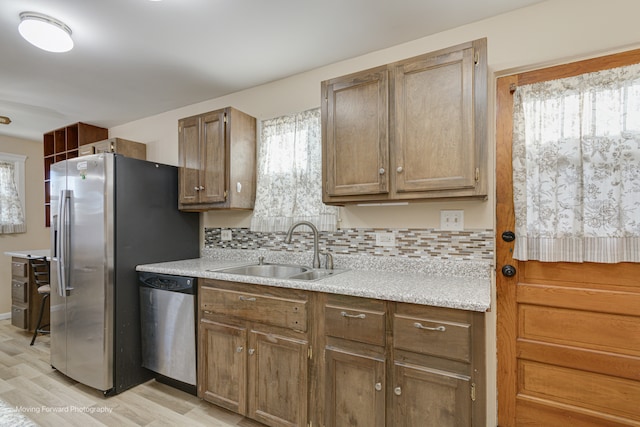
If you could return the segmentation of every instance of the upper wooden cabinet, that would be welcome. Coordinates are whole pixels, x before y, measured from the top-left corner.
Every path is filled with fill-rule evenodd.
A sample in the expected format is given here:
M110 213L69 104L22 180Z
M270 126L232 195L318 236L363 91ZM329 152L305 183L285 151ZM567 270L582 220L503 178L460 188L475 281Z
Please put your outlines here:
M486 137L487 83L486 38L446 49L360 72L322 82L323 201L328 204L338 204L448 198L487 198L487 150Z
M256 119L238 110L229 107L223 109L185 118L179 120L179 206L181 210L192 211L203 211L213 209L253 209L255 199L256 167Z

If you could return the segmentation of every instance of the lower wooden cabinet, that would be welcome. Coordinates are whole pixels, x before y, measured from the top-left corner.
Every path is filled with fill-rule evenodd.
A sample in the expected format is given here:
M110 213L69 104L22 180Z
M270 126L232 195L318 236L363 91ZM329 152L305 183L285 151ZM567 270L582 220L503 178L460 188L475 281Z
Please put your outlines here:
M200 309L198 395L203 399L271 426L376 427L433 427L483 426L485 422L485 400L484 313L288 289L210 280L200 282Z
M311 354L307 324L308 297L304 292L263 286L204 280L199 293L200 302L198 395L203 399L273 427L306 426L308 421L309 361Z

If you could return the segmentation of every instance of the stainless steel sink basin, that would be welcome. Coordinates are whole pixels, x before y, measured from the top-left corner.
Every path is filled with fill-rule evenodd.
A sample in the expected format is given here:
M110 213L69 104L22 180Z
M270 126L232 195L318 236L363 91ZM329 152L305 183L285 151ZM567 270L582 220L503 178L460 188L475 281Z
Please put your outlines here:
M320 279L343 272L346 270L314 269L310 267L296 265L282 264L273 264L266 263L262 264L255 264L228 268L215 271L221 273L234 274L268 278L283 279L312 281Z
M286 278L309 271L310 268L302 266L279 264L258 264L254 265L250 265L235 267L219 270L219 272L231 274L248 275L253 276L273 278Z

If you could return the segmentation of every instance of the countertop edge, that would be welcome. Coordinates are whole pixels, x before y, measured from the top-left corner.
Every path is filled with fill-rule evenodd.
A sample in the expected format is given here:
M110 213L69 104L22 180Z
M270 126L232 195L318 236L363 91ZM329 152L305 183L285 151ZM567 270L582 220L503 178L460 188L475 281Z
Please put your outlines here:
M391 301L457 309L480 312L485 312L490 309L491 303L490 295L491 283L490 277L484 278L432 275L420 273L403 273L383 271L350 269L344 273L314 281L307 281L287 279L277 279L222 273L216 270L242 265L252 264L252 261L226 260L215 260L207 258L138 265L137 271L211 279L277 287L345 295Z

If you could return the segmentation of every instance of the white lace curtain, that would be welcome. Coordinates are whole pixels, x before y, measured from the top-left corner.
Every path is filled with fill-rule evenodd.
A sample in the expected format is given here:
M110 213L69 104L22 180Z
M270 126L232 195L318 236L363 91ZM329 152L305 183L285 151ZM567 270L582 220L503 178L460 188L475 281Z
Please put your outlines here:
M314 109L296 114L263 121L258 152L257 184L256 199L251 225L252 231L269 232L287 231L294 222L303 220L313 222L320 231L334 231L337 227L337 208L322 204L321 140L320 109Z
M514 95L513 174L514 203L516 220L516 242L513 257L520 260L615 263L622 262L640 262L640 64L518 87Z
M20 198L15 181L15 167L13 162L4 161L0 161L0 234L21 233L26 231L26 227Z

